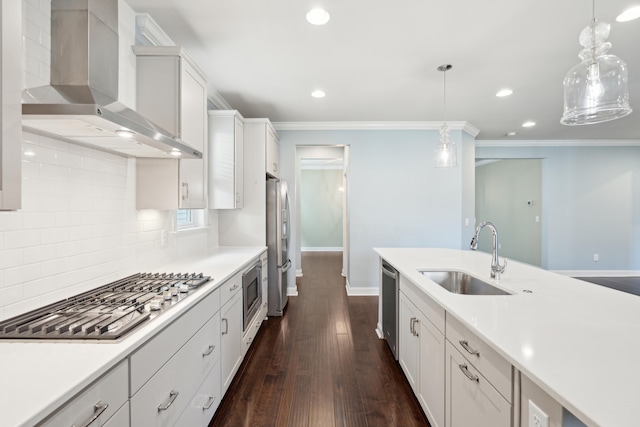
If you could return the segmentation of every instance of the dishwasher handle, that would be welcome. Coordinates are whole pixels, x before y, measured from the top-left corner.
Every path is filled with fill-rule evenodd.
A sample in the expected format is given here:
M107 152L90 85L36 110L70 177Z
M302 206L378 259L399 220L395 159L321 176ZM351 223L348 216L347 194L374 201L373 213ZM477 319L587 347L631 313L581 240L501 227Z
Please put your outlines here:
M383 274L388 276L394 279L394 280L397 279L397 273L394 269L383 263L382 266L382 270Z

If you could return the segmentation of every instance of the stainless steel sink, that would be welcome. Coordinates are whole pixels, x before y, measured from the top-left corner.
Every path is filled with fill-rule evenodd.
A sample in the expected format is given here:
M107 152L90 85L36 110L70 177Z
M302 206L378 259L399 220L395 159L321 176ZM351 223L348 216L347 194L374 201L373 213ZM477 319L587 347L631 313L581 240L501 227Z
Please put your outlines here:
M441 286L448 291L456 294L473 295L511 295L510 293L496 287L484 281L460 271L426 271L420 270L420 273Z

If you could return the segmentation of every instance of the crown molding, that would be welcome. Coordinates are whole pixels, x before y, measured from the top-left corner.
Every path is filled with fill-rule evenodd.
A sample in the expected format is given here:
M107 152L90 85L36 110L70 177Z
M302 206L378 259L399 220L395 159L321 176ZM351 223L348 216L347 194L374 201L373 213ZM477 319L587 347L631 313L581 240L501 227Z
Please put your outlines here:
M612 146L640 146L640 140L476 140L475 143L476 147L589 147Z
M439 130L444 122L418 121L382 121L376 122L362 121L360 122L273 122L275 130L301 130L308 131L331 130ZM480 130L468 122L462 121L447 123L451 130L460 130L467 133L475 138L479 134Z
M176 46L173 41L162 29L150 15L146 13L138 13L136 16L137 36L138 36L151 45L156 46Z
M208 99L214 106L220 110L233 110L233 107L223 98L221 94L214 89L209 87L207 91L208 93Z

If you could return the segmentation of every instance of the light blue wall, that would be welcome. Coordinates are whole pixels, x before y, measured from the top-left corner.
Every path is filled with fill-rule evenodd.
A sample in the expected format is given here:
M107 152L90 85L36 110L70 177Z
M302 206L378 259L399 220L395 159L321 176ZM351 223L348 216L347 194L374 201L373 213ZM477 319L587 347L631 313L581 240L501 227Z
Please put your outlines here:
M549 270L607 270L640 271L640 146L526 147L500 147L478 146L476 150L476 158L541 158L543 163L542 171L543 263ZM593 256L597 252L600 261L594 263Z
M439 138L439 131L417 130L379 130L293 131L279 130L281 163L283 164L282 178L290 182L295 182L295 146L314 145L350 145L349 203L350 213L350 253L349 286L356 288L378 288L378 259L373 247L437 247L460 248L463 240L469 242L471 226L463 231L463 213L473 209L473 191L465 195L472 200L463 202L463 188L473 187L466 181L473 180L473 155L473 138L462 138L462 131L452 131L452 139L457 142L461 167L453 169L437 169L433 167L434 148ZM469 239L462 239L464 233Z

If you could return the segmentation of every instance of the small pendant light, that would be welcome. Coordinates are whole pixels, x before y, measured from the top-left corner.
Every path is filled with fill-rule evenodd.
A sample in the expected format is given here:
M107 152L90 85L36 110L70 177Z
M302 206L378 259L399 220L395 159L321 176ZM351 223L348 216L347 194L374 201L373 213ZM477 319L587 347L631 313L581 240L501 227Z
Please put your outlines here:
M614 55L606 53L611 47L611 43L606 42L610 31L610 25L606 23L597 21L595 17L595 0L593 0L593 16L591 24L580 32L579 42L585 48L578 54L582 62L572 68L567 74L564 80L564 113L560 123L567 125L578 125L593 124L617 119L630 114L632 110L629 105L628 84L628 72L626 63Z
M440 129L440 142L436 145L435 154L435 163L434 165L436 168L457 167L457 151L456 144L450 140L450 134L449 136L450 129L446 122L446 72L453 67L449 64L445 64L438 67L437 70L443 72L444 80L443 89L444 87L443 95L444 119L442 127Z

